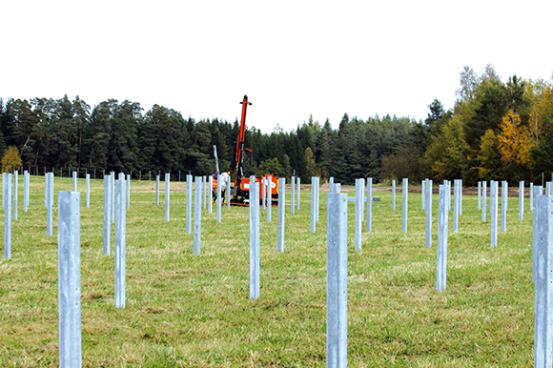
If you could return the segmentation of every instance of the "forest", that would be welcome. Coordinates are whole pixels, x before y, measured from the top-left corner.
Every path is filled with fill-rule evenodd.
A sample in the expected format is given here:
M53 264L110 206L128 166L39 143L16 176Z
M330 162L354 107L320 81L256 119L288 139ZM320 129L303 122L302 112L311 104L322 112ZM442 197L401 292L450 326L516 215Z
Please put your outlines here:
M284 131L276 126L270 134L248 127L244 165L246 175L268 173L284 176L299 175L305 183L312 175L334 176L337 181L351 183L357 177L372 177L376 182L405 177L417 181L423 178L443 179L462 178L469 185L480 179L541 180L542 173L549 176L553 168L553 87L549 81L525 79L514 75L503 81L489 64L480 76L468 65L461 70L457 99L452 109L446 109L439 100L430 101L427 117L423 120L388 115L365 118L349 117L346 112L335 128L330 121L319 122L309 118L291 131ZM65 96L60 99L38 97L31 99L10 98L0 102L0 153L13 146L19 150L23 167L39 173L51 169L112 170L130 172L135 176L140 172L178 172L204 175L216 172L212 145L217 146L221 171L231 168L239 123L217 120L196 120L168 107L156 105L145 111L138 102L109 99L92 107L77 96L73 100Z

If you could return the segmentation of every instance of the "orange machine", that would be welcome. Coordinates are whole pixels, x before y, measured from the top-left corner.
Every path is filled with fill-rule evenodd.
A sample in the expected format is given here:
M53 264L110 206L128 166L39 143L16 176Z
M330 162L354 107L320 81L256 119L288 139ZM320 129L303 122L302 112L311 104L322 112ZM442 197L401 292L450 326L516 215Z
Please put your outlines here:
M273 176L269 174L266 174L261 177L256 177L255 180L259 184L261 188L262 178L266 178L267 182L271 176L270 188L271 198L275 200L278 195L278 177ZM247 196L249 194L250 184L250 177L242 177L240 183L240 192ZM243 202L233 201L234 195L231 199L231 205L248 206L249 202L249 198L243 198ZM260 197L260 201L265 198L266 192L261 189ZM278 204L274 201L272 201L273 206Z
M231 205L248 206L249 202L248 200L249 196L250 180L248 177L244 177L243 168L243 160L245 148L246 120L247 107L252 104L248 100L247 94L243 96L241 117L239 131L235 148L235 152L231 175L232 182L231 187ZM278 194L278 177L273 175L271 183L271 196L275 198ZM266 196L263 189L259 199L263 199ZM256 177L256 182L261 183L261 177ZM271 174L265 174L264 177L268 178Z

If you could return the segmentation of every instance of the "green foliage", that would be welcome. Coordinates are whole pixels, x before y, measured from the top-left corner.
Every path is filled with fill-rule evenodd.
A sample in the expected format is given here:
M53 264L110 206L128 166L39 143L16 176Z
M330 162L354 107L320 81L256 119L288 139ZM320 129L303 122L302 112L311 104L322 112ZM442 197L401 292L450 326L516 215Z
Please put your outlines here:
M497 138L493 130L488 129L482 137L478 157L480 163L479 172L479 176L482 178L493 179L497 180L501 178L501 157L499 150Z
M332 146L333 132L330 123L327 118L319 134L316 142L315 151L316 161L320 170L320 175L329 178L332 165L332 161L331 150Z
M502 82L492 66L488 65L482 76L478 77L472 69L465 67L461 73L461 86L458 92L460 98L451 112L443 112L439 103L435 100L429 107L430 112L425 122L430 128L430 141L424 154L424 170L430 171L430 176L441 178L463 177L467 183L472 184L479 178L507 179L513 181L533 179L540 171L553 171L553 164L550 158L553 153L553 93L551 85L543 81L530 81L522 79L515 75L508 78L506 83Z
M400 148L397 152L382 158L382 173L381 177L384 179L395 179L400 180L403 178L408 178L411 180L420 180L421 166L420 160L416 159L419 155L418 148L412 145L408 145Z
M2 156L6 149L6 146L4 138L2 133L0 130L0 156L1 154Z
M542 82L538 82L530 89L529 93L532 99L531 110L528 122L529 131L534 143L534 146L530 153L533 161L532 169L534 174L539 174L541 172L549 172L553 171L553 138L553 86L546 84Z
M293 170L291 165L289 156L287 154L283 154L280 159L280 164L282 168L281 173L281 175L287 178L290 178L293 174Z
M467 144L475 151L479 150L480 138L486 130L491 129L496 133L499 131L502 118L508 110L508 101L506 87L500 80L486 78L477 86L474 99L466 102L467 108L462 116L463 120Z
M314 155L312 150L311 147L307 147L305 150L306 176L310 177L319 175L319 170L316 164Z
M464 137L463 125L459 118L452 118L444 125L439 135L432 142L425 154L426 165L430 166L436 178L441 180L455 178L464 178L467 170L467 154L468 146Z
M277 158L271 158L273 159L268 159L261 162L258 168L258 175L272 174L273 176L276 175L282 175L282 168L281 164Z

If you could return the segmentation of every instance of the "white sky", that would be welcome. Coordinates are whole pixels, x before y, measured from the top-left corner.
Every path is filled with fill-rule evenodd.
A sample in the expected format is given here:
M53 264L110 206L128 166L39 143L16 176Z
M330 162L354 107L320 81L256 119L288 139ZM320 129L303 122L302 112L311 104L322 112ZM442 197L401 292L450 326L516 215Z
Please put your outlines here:
M21 98L79 96L92 105L109 98L138 101L147 109L156 103L170 107L196 119L218 117L231 121L239 117L241 96L248 94L253 105L248 111L248 124L270 132L277 124L287 130L308 119L310 113L322 123L327 116L335 127L344 112L364 119L375 114L392 114L422 118L426 116L428 104L437 96L448 108L453 106L462 65L471 65L479 74L490 62L503 79L514 73L527 78L550 80L553 70L552 25L553 3L549 1L418 0L374 1L201 1L109 1L5 0L0 3L0 96Z

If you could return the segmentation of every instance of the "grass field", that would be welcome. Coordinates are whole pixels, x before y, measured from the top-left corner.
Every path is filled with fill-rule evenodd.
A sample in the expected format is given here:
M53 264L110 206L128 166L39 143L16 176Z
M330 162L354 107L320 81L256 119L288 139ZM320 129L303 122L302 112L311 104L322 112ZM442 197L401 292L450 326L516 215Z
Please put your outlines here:
M114 258L102 256L103 202L103 181L92 181L91 209L85 209L84 192L81 196L81 259L83 367L325 367L326 279L326 188L322 189L320 222L315 236L309 232L309 190L304 186L299 214L286 213L286 250L283 255L276 252L276 207L271 224L261 221L261 298L253 302L248 299L249 255L248 208L223 208L223 223L217 225L214 214L204 213L202 256L192 256L192 236L185 233L184 183L172 183L171 223L163 222L163 193L160 207L155 206L154 182L133 181L131 203L127 216L127 307L121 311L114 308ZM518 222L518 198L510 197L507 234L499 233L497 249L489 247L489 223L482 225L475 197L465 195L459 234L450 233L447 290L442 295L435 292L437 215L434 215L434 242L432 250L424 248L424 219L419 192L410 194L408 235L401 233L401 195L395 212L391 210L391 193L377 186L375 196L382 200L374 203L373 234L363 234L363 249L359 254L353 251L353 203L350 207L349 296L349 367L531 367L533 363L533 289L531 281L531 217L527 207L523 224ZM46 212L43 206L43 177L31 177L31 210L22 212L22 179L20 175L19 221L13 224L13 260L0 260L0 367L52 367L58 364L57 258L57 215L53 238L46 237ZM56 179L56 192L71 189L70 179ZM79 180L79 189L84 191L84 180ZM438 201L434 195L434 210Z

